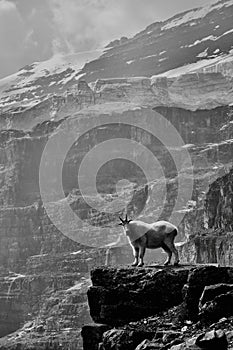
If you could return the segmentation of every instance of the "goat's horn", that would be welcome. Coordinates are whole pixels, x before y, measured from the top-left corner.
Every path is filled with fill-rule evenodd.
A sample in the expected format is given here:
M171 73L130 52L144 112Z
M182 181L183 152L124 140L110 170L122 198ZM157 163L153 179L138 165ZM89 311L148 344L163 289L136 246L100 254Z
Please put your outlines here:
M119 216L120 221L123 223L124 223L124 220Z

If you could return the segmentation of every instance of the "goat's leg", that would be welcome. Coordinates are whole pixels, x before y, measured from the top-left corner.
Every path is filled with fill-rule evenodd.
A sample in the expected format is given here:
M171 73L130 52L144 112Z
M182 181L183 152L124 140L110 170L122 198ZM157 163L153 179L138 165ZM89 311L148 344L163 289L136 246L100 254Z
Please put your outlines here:
M167 259L164 264L165 266L170 264L172 256L172 252L169 248L164 242L161 246L163 250L167 253L168 256Z
M145 253L146 247L144 246L140 246L140 247L139 262L138 267L142 267L144 265L144 261L143 261Z
M174 264L176 267L179 263L179 257L178 252L175 246L174 241L165 240L167 241L165 243L167 246L171 251L174 255L175 257Z
M139 255L139 247L133 247L134 257L135 259L132 265L133 266L137 266L138 265Z

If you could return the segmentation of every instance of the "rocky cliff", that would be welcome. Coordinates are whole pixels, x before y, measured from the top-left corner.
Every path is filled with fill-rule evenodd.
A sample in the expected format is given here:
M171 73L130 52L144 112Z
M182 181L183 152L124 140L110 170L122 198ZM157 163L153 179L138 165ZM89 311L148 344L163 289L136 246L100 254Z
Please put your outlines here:
M39 126L30 132L2 131L1 167L1 208L0 212L1 222L1 264L14 270L20 272L28 257L32 255L44 254L51 251L55 253L78 250L80 245L63 236L48 218L40 199L39 176L39 168L42 154L49 136L55 132L62 132L63 128L56 122L48 122ZM230 107L220 107L210 111L206 110L193 112L182 109L163 107L158 107L157 111L176 127L185 142L189 147L189 151L194 163L195 186L192 198L194 202L190 208L184 206L178 209L187 211L186 219L181 230L183 236L192 234L193 224L193 217L196 216L197 225L205 223L202 215L204 195L209 183L227 170L231 163L232 145L231 141L226 140L226 129L230 127L232 116ZM99 214L92 211L79 194L76 170L82 160L83 156L89 149L90 139L93 146L110 138L115 138L116 132L132 140L136 139L156 153L156 157L164 167L168 178L171 177L170 187L174 192L169 192L164 214L164 219L171 211L174 205L174 197L176 185L172 180L174 168L172 164L168 166L170 157L163 145L159 145L153 136L129 126L123 127L121 131L113 125L109 125L103 134L102 129L94 129L89 132L88 138L81 140L80 144L73 146L66 158L66 162L63 171L63 181L64 191L67 195L73 193L70 197L70 202L79 217L85 218L97 224L99 220L106 220L113 223L117 219L113 216ZM131 168L122 161L116 164L112 163L99 178L98 186L103 193L114 189L114 184L120 176L126 177L133 182L137 179L139 188L146 184L137 168ZM139 190L133 199L134 210L135 214L141 211L144 201L148 201L146 196L143 200L143 191ZM145 215L149 217L159 204L156 199L152 198L147 204ZM79 125L79 113L74 117L70 118L69 130L78 131ZM149 109L142 109L140 113L151 123L156 115ZM122 114L126 120L133 113L134 118L141 118L136 110ZM50 200L57 200L53 192L54 184L47 190L50 194ZM156 181L150 185L155 190L160 187L160 182ZM118 230L114 224L111 229L113 235L117 235ZM89 123L96 116L96 112L93 117L84 117ZM106 181L106 170L108 175L108 189L104 185ZM229 128L227 135L231 138L231 133ZM95 225L90 234L94 235ZM137 170L139 175L134 176Z
M119 269L108 269L98 268L93 270L91 274L92 285L88 291L88 298L91 316L97 324L85 325L82 330L84 349L93 350L101 348L103 350L138 350L161 349L165 350L212 349L232 349L232 328L233 310L228 303L232 298L232 267L227 267L183 265L178 268L167 268L156 266L143 269L129 269L125 268Z
M218 263L225 266L232 265L232 183L233 109L232 105L233 83L231 42L232 34L232 1L227 0L205 8L181 14L164 23L153 24L131 39L125 38L110 44L102 56L79 69L61 57L25 67L17 73L0 81L0 307L0 337L14 332L0 340L0 349L52 349L56 348L77 349L81 348L80 329L83 324L91 321L86 294L90 282L89 271L96 266L111 265L113 269L103 268L92 273L93 285L88 293L91 314L94 320L109 324L98 328L91 326L83 333L94 334L100 340L102 333L111 327L162 312L167 306L176 307L182 300L182 294L194 267L184 267L177 270L149 269L145 270L115 269L115 265L126 265L132 262L132 252L118 226L118 216L127 211L132 218L140 217L149 223L160 218L179 222L179 241L189 241L179 247L183 263ZM89 152L91 165L102 157L90 152L119 137L135 147L123 147L123 156L104 160L96 175L97 193L91 191L93 168L86 171L83 182L86 193L84 197L77 174ZM109 343L134 332L134 328L109 334L104 349L112 349ZM231 283L232 270L223 269L225 278L214 278L214 283ZM160 253L147 254L147 263L163 262L164 256ZM144 328L140 334L136 333L136 342L129 339L135 348L144 338ZM116 198L124 203L123 209L111 210ZM206 281L208 269L194 275ZM147 331L148 341L155 336L153 327ZM162 329L159 337L176 337ZM64 160L59 159L64 147L68 147ZM128 186L118 188L119 183L126 178ZM167 313L164 320L169 323L174 315ZM163 289L158 290L157 276ZM119 143L113 150L113 155L120 147ZM146 170L154 174L148 179ZM167 280L172 285L173 289L167 288ZM145 297L150 307L143 305ZM186 201L186 195L190 190L191 196ZM161 134L166 136L163 143L160 138ZM107 154L107 146L101 156ZM179 327L174 332L183 332Z
M233 231L232 215L233 211L233 193L232 189L233 183L233 170L231 169L229 173L224 176L219 178L211 184L206 196L206 208L205 212L207 221L210 228L218 229L222 229L224 231Z
M185 262L200 263L208 262L209 263L217 263L223 266L232 266L232 217L233 206L232 193L232 176L233 172L232 169L225 175L220 177L211 183L207 192L204 207L203 219L205 223L206 230L199 230L188 242L181 245L179 249L182 256L182 260Z
M143 107L153 108L162 106L169 107L180 108L193 111L200 110L209 110L214 109L220 106L230 105L232 101L232 79L223 75L221 72L211 72L209 73L197 72L196 73L180 74L176 77L161 77L143 78L145 77L130 78L98 79L96 82L88 84L85 80L81 79L74 84L70 89L62 93L52 95L48 94L44 95L40 100L34 98L29 102L20 102L20 109L14 99L10 103L0 106L0 113L1 117L0 124L1 129L13 129L30 131L39 124L49 121L59 121L79 111L86 114L114 111L121 111Z
M11 274L5 272L2 276L2 309L1 336L14 331L27 321L32 321L32 342L42 342L44 348L51 339L51 331L44 318L43 310L54 315L54 307L47 304L48 295L57 300L59 310L64 310L56 319L55 324L62 323L59 329L63 329L61 337L62 344L67 344L67 328L77 329L81 323L74 324L73 313L79 312L81 318L89 322L88 310L85 297L79 302L79 288L75 289L75 285L82 282L81 278L96 264L113 264L130 263L132 258L131 250L127 248L92 250L62 234L49 218L40 197L39 176L39 168L44 148L52 134L67 132L78 133L81 120L91 125L94 118L101 118L100 110L96 108L90 113L81 111L65 119L68 123L64 125L64 118L57 121L46 121L26 131L18 130L1 130L1 137L1 232L1 265L15 273ZM204 201L208 185L227 172L231 165L232 144L231 140L232 108L228 106L223 106L212 109L194 111L168 106L157 107L153 110L149 107L112 113L111 109L115 107L114 102L110 107L103 103L106 115L113 121L120 116L127 120L133 116L134 121L144 116L149 123L153 123L154 118L164 118L178 130L189 150L194 166L194 189L191 203L182 203L177 214L185 212L185 218L180 227L180 239L190 236L206 225L204 213ZM106 127L104 134L101 128L94 128L76 144L71 149L67 155L63 170L63 181L64 191L71 206L78 216L93 223L87 234L98 241L99 224L107 223L110 242L119 238L119 230L116 225L116 215L108 215L92 210L80 195L76 174L77 168L90 147L112 138L119 134L130 140L136 140L155 153L157 158L164 168L168 181L167 185L169 189L166 203L162 215L167 219L174 207L175 194L177 189L177 175L166 148L151 135L132 126L121 127L111 124ZM152 213L156 212L161 206L150 193L158 192L162 182L157 180L150 183L150 192L146 193L144 189L146 182L139 170L122 160L116 164L110 163L99 176L98 181L99 190L104 196L114 196L115 184L120 178L125 177L132 182L138 181L136 191L128 208L134 216L142 214L147 221L154 220ZM63 213L63 204L56 198L56 182L52 181L48 188L47 195L53 202L54 210ZM21 328L20 333L23 344L27 343L28 328ZM17 344L15 333L4 341ZM70 287L78 303L70 301ZM196 252L192 249L188 259L193 262ZM164 258L154 255L147 257L149 261ZM69 336L72 344L80 343L80 339L73 340L73 336ZM205 243L200 243L201 248L205 246L209 255L209 246ZM188 167L182 175L189 177ZM206 262L206 254L198 262ZM226 250L223 246L223 256L226 261ZM40 317L35 319L39 309ZM211 261L215 261L211 252ZM66 303L70 305L63 308ZM182 152L181 148L176 152ZM52 170L56 173L56 167Z

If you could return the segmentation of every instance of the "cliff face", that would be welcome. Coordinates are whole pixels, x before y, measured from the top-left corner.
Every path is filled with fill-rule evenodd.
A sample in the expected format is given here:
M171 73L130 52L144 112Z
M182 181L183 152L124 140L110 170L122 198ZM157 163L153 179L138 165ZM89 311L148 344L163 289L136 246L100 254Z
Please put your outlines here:
M213 182L210 186L209 190L206 196L206 208L205 213L209 228L220 229L224 231L233 231L232 214L233 216L233 170L231 169L229 173Z
M97 82L99 105L93 104L93 109L83 109L69 116L65 105L59 105L54 119L37 125L37 121L46 119L49 114L37 112L39 120L32 114L25 112L25 119L12 117L12 125L19 129L29 122L28 130L2 130L0 156L1 205L0 212L1 225L0 234L0 263L7 270L2 274L0 287L2 291L1 304L1 336L16 330L26 321L32 321L33 339L38 339L39 334L44 347L50 341L49 328L60 329L62 345L80 344L80 339L72 338L76 328L80 327L80 319L72 316L77 312L88 323L90 319L86 299L80 297L80 288L75 289L93 266L107 264L113 265L132 262L132 252L130 247L95 250L86 247L60 232L49 218L40 197L39 170L42 155L49 138L60 133L79 135L80 122L91 126L94 119L106 116L113 121L123 116L124 120L145 118L149 127L164 118L177 129L189 150L194 166L194 189L191 203L183 203L179 210L187 215L180 226L180 239L190 236L206 224L203 216L205 195L208 184L226 172L231 165L232 145L232 108L228 106L220 106L213 109L193 110L167 105L154 107L150 99L150 107L137 109L131 107L127 104L123 107L113 100L120 97L115 95L116 87L110 92L112 84L105 81L103 85ZM77 169L85 155L91 147L120 135L129 140L137 141L156 154L156 158L165 170L167 180L168 192L162 218L167 219L174 207L177 188L177 175L166 148L152 135L133 126L123 126L108 124L105 129L93 128L80 138L79 142L73 145L67 155L63 168L63 185L65 194L72 208L77 215L92 224L87 232L78 226L78 232L98 242L101 224L111 225L107 230L109 243L119 238L119 231L115 215L93 211L80 194L77 178ZM149 222L154 220L154 214L161 208L161 204L150 194L159 192L162 183L159 178L151 182L148 194L145 190L146 182L139 169L121 159L115 164L110 162L98 175L97 182L100 194L114 196L116 182L123 178L136 183L137 187L128 209L134 216L141 215L144 206L143 218ZM54 166L54 180L49 184L47 195L57 213L62 213L63 207L56 194L56 166ZM225 264L229 262L226 257L227 241L223 239L222 248L218 250ZM182 261L193 260L197 250L192 247L186 255L182 253ZM205 253L199 248L199 257L196 261L205 262L209 254L207 244ZM162 261L165 257L153 253L147 257L147 261ZM141 79L135 96L144 96L144 86ZM28 328L19 331L25 341ZM71 328L71 343L67 339L67 328ZM147 155L138 153L137 157L142 157L149 162ZM181 175L189 178L189 169ZM12 335L11 341L16 343L16 334ZM50 325L45 322L46 316L51 320ZM210 261L216 262L212 252ZM43 333L37 332L39 328L44 329ZM164 90L162 96L168 98ZM177 153L182 153L182 149L177 149ZM204 247L202 241L198 247ZM9 275L9 269L15 273ZM38 311L40 316L36 319Z
M11 103L7 103L0 108L0 125L1 129L31 130L41 123L48 121L59 121L80 111L84 113L93 113L93 110L100 113L111 110L119 111L131 109L142 106L150 108L161 106L181 108L196 111L194 110L205 109L210 110L220 106L231 104L233 95L232 90L232 79L216 72L206 73L198 73L178 75L177 77L158 77L146 78L144 77L132 78L99 79L94 83L87 84L87 81L81 79L62 94L48 94L44 95L40 100L33 98L28 101L20 103L20 107L18 107L19 102L15 101L13 95Z
M78 250L79 244L63 237L49 219L40 200L39 177L39 169L42 153L49 136L56 131L62 130L56 122L48 122L28 133L13 131L2 131L1 164L1 208L0 212L1 224L1 263L5 266L20 271L28 256L46 253L50 251L57 252L73 250ZM196 215L197 226L202 220L203 197L202 193L211 181L218 177L219 172L224 171L223 166L228 167L231 161L232 143L226 141L226 132L231 139L231 107L220 107L210 111L206 110L193 112L182 109L165 107L158 107L155 111L159 113L175 126L186 144L190 145L190 151L195 167L195 186L192 200L197 201L193 211L187 208L187 218L181 231L187 235L193 232L193 219ZM63 171L63 179L64 191L67 195L76 189L76 195L71 198L71 205L81 218L87 218L94 223L103 220L116 220L112 217L99 216L92 211L79 194L76 172L84 154L88 152L91 139L92 146L109 139L114 138L117 132L123 137L140 142L156 153L157 158L166 170L167 176L172 178L173 168L169 162L169 154L165 152L164 146L159 144L154 137L132 127L117 128L113 125L108 125L104 133L98 128L89 132L86 137L81 139L79 144L72 147L67 156ZM129 180L141 179L137 186L145 185L143 179L136 169L132 168L122 160L116 164L112 163L99 176L98 185L101 191L112 191L119 176L128 177ZM165 209L165 216L168 215L173 205L176 184L171 182L170 187L174 190L168 193L169 199ZM133 200L135 214L142 204L148 198L140 195L140 190ZM69 128L73 132L79 128L78 116L70 119ZM155 114L149 109L144 109L140 111L152 124ZM156 209L157 202L149 201L145 215L149 216ZM136 111L123 112L127 121L127 113L135 115L135 119L140 117ZM203 180L203 172L209 177L207 182ZM52 186L49 190L51 193L50 198L57 199L52 194ZM117 228L111 232L116 235L119 230ZM108 190L105 185L106 181L110 182ZM87 122L91 122L92 117L86 117ZM159 187L160 183L154 183L155 188ZM216 215L208 213L209 218ZM210 203L218 203L210 199ZM217 163L219 167L214 171ZM224 189L224 193L231 190Z
M197 230L195 235L187 242L179 247L182 259L183 262L202 263L206 262L211 263L217 263L223 266L228 266L233 264L232 257L232 233L233 227L232 223L233 203L232 193L233 173L232 168L226 175L225 175L218 178L210 184L205 200L204 204L203 217L206 230Z

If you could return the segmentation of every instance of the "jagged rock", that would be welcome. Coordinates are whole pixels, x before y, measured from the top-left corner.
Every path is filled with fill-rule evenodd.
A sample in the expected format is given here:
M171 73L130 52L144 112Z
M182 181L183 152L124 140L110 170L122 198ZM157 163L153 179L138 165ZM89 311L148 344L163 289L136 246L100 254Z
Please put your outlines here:
M36 327L36 331L40 333L42 333L46 330L45 329L44 325L40 325Z
M166 344L167 344L181 337L182 337L182 332L169 331L163 332L164 333L162 339L163 343Z
M127 331L119 329L113 329L109 331L108 331L104 334L103 341L103 350L134 350L136 346L142 342L142 341L146 339L150 340L155 336L154 332L132 331Z
M218 295L211 301L206 302L200 310L199 317L201 320L207 323L211 323L216 322L222 318L225 317L229 317L233 315L233 291L227 293Z
M224 283L231 284L233 281L233 267L229 267L203 266L205 267L194 268L190 273L186 284L183 291L184 298L184 302L186 309L187 314L187 318L192 320L197 319L198 313L198 309L199 301L205 287L211 285L215 283Z
M210 186L209 190L206 196L206 208L205 206L206 219L208 222L208 227L216 229L220 228L225 230L223 231L233 231L233 225L232 221L233 213L233 169L231 169L229 173L219 178L214 182Z
M233 285L221 283L221 284L212 285L208 286L205 287L200 299L199 303L199 307L200 311L204 304L215 299L215 297L219 296L219 295L228 293L229 292L233 291Z
M98 350L99 348L99 343L101 343L104 332L108 331L109 330L109 326L108 325L100 324L88 324L90 325L85 325L82 329L81 333L83 340L83 350Z
M169 350L200 350L200 348L199 347L195 345L195 341L193 339L192 341L176 345L172 346Z
M187 280L190 267L178 268L170 268L148 268L144 269L126 268L119 269L113 268L96 268L91 273L91 277L93 285L88 291L88 298L91 316L95 322L100 322L113 325L122 324L148 316L153 315L172 306L177 305L182 302L182 289Z
M196 345L199 346L200 349L211 350L227 350L228 346L226 335L222 330L214 330L209 332L208 332L205 334L199 336L196 340Z
M145 339L142 343L137 346L135 350L158 350L162 348L162 345L153 341L146 340Z

